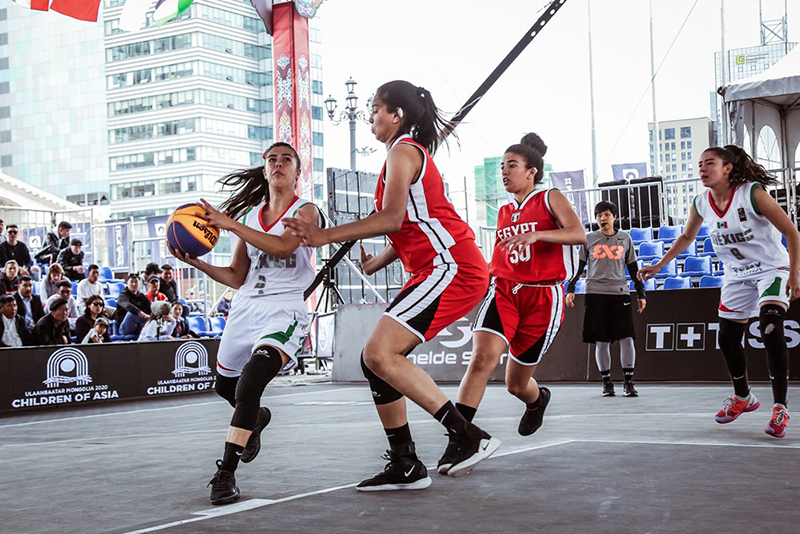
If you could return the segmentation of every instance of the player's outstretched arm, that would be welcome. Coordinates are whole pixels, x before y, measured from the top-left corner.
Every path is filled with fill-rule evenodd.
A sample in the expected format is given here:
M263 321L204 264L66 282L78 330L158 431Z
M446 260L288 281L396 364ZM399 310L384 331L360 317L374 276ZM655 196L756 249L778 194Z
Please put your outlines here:
M671 247L659 262L651 266L646 266L638 271L638 276L639 280L647 280L656 274L666 265L686 249L696 238L703 221L693 205L692 206L687 223L682 234L676 240Z
M800 266L800 234L788 216L769 194L762 187L754 187L754 200L758 210L767 219L786 237L790 260L790 273L787 285L787 291L792 301L800 297L800 274L798 270Z

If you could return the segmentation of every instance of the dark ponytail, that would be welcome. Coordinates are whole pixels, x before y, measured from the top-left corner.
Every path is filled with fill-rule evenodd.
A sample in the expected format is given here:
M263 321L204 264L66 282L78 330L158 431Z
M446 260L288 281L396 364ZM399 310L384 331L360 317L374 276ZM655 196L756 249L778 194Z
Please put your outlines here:
M729 175L729 182L734 186L752 182L756 182L765 185L773 185L778 183L778 179L774 176L768 173L764 167L753 160L742 148L735 145L727 145L723 148L719 147L712 147L703 152L710 152L721 159L724 164L732 164L732 169Z
M538 184L542 182L544 175L544 167L543 156L539 149L541 148L546 152L547 148L541 138L536 133L529 133L522 138L521 143L512 145L506 149L505 153L513 153L522 156L525 160L526 169L530 169L535 167L537 171L534 178L534 184Z
M264 165L235 171L218 180L223 189L227 187L235 189L230 198L222 203L219 208L222 211L226 211L229 217L236 220L250 207L256 206L263 201L269 201L269 183L264 174ZM264 158L274 147L282 147L289 148L292 152L298 169L302 169L301 160L296 150L290 144L283 142L275 142L264 152Z
M441 112L436 106L429 91L422 87L418 87L406 81L396 80L384 84L378 88L376 95L386 107L390 114L402 109L400 134L410 134L414 140L425 148L430 154L434 154L445 138L456 127L449 120L445 119Z

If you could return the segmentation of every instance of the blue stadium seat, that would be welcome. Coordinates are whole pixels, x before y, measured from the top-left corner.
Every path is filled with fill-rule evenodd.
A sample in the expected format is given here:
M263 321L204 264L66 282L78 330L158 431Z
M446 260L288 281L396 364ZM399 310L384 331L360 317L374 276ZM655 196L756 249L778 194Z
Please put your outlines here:
M117 306L117 300L113 298L106 298L105 301L105 306L108 307L116 308Z
M73 295L77 295L77 290L78 282L74 281L71 282L72 293Z
M104 266L99 268L99 281L102 283L108 282L114 279L113 273L109 267Z
M120 282L110 282L106 285L108 296L112 298L118 298L120 294L125 287L124 283Z
M196 333L201 336L209 336L209 329L204 318L200 316L189 316L187 319L187 323L190 329Z
M224 330L226 323L226 319L222 316L216 316L209 319L210 325L210 330L209 335L215 337L221 336Z
M33 285L33 294L35 295L39 295L40 293L40 282L34 282Z
M586 280L585 278L581 278L576 282L575 293L577 294L581 294L585 293L586 289Z
M637 228L633 227L628 231L631 237L634 245L638 245L644 242L653 241L653 230L651 227L645 228Z
M677 256L677 258L682 259L687 258L690 256L697 256L697 242L693 240L686 249Z
M644 260L660 259L664 254L664 243L656 241L656 242L642 242L639 247L638 258Z
M715 276L703 276L700 280L699 287L703 288L712 287L721 287L723 283L723 278Z
M659 273L653 277L657 279L660 279L677 276L677 260L673 259L666 265L664 267ZM655 265L660 260L653 260L650 265Z
M713 243L711 238L707 238L703 241L702 248L702 252L700 252L696 255L705 256L716 257L716 253L714 250Z
M682 226L660 226L658 233L658 237L654 240L667 243L672 243L680 236L683 231Z
M700 228L696 237L696 241L701 242L703 241L710 236L710 226L705 224L702 224Z
M707 256L696 257L698 256L687 257L684 263L683 272L679 275L682 277L689 277L710 276L712 273L712 264L711 257Z
M663 289L666 290L683 289L687 289L691 288L691 282L690 278L669 277L665 279Z
M651 278L643 282L645 287L645 291L655 291L656 289L656 283L655 279ZM636 290L635 289L634 282L632 279L629 284L629 289L632 291Z

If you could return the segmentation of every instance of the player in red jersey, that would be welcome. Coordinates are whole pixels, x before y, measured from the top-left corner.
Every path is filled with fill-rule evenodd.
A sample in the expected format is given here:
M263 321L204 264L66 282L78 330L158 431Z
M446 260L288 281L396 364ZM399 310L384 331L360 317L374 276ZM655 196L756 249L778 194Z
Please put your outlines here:
M386 235L392 244L374 258L362 252L362 268L366 274L372 274L399 258L411 277L381 318L362 351L362 368L368 380L376 406L390 445L385 471L357 485L360 491L373 491L427 488L431 482L424 464L417 458L406 416L405 396L431 414L446 427L456 450L450 473L454 477L467 474L477 463L489 457L499 445L499 441L466 420L427 374L405 356L423 341L430 340L442 329L471 311L484 295L489 282L486 264L475 243L473 233L458 215L445 195L443 181L430 156L442 141L442 133L453 126L442 118L428 91L404 81L393 81L380 86L373 100L370 121L375 137L386 145L388 155L375 192L375 212L362 220L321 231L304 217L282 220L309 246Z
M564 296L561 282L570 278L578 262L572 245L585 243L586 239L583 226L565 196L556 189L535 189L543 177L543 153L547 148L536 134L527 134L520 143L507 148L503 158L502 173L504 186L514 197L511 203L502 207L498 214L496 242L490 268L493 279L473 327L473 355L459 389L457 408L468 421L472 420L483 397L488 379L508 346L509 356L506 371L507 390L527 405L517 430L523 435L530 435L541 426L544 411L550 398L549 390L538 385L531 375L558 333L563 317ZM438 465L438 473L449 474L458 445L452 439Z

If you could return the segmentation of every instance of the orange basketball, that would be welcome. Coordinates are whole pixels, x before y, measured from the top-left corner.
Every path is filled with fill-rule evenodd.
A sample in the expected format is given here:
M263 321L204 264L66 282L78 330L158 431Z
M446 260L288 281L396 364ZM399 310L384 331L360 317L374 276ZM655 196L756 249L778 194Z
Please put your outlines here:
M198 212L203 213L204 209L196 204L187 204L180 207L169 217L166 230L167 234L167 241L173 248L190 256L195 257L203 256L212 250L219 238L219 229L209 226L203 228L205 221L194 214Z

